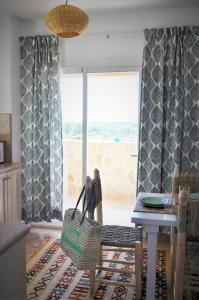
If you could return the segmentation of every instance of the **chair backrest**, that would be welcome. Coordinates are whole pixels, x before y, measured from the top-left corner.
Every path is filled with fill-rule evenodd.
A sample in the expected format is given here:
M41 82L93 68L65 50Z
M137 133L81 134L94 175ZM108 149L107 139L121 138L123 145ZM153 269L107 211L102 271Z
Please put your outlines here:
M94 172L94 177L92 181L93 193L95 206L96 210L97 216L96 220L102 224L103 224L103 220L102 203L102 192L101 181L100 174L98 169L95 169Z
M180 188L179 194L177 223L178 229L177 239L176 256L176 265L175 280L174 299L179 300L183 299L184 275L186 271L185 266L192 261L196 255L196 248L198 252L198 248L193 240L198 241L199 233L199 200L193 200L189 198L189 190L188 186ZM190 288L193 280L192 275L189 277L186 272L186 288ZM189 264L188 268L189 270L190 266Z
M102 224L103 224L102 202L102 192L101 183L100 174L98 169L95 169L94 172L94 177L91 181L91 177L89 176L86 177L85 190L85 206L88 206L88 217L91 219L96 219L94 218L95 214L95 207L96 209L96 215L97 213L96 221L97 221Z
M178 232L185 232L186 236L186 239L192 238L190 239L198 238L199 236L199 199L191 199L189 196L189 192L190 190L187 186L186 188L182 188L182 189L179 194L178 213L177 221L178 225Z
M96 208L97 206L102 200L102 194L101 181L100 174L98 169L95 169L94 172L94 177L92 181L94 189L95 203Z
M88 176L86 177L85 190L85 206L88 206L88 216L90 219L94 219L94 212L95 206L93 194L92 181L90 176Z
M193 193L199 192L199 174L182 174L174 176L173 181L172 193L174 194L178 194L179 192L179 187L188 187L190 188L190 192Z

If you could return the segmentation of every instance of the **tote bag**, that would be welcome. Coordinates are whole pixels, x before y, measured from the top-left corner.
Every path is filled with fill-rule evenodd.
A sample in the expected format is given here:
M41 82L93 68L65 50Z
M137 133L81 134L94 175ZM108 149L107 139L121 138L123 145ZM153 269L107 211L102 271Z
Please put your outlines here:
M101 224L93 220L89 219L85 216L88 209L89 202L84 210L85 205L85 201L86 195L84 195L84 199L83 212L77 209L79 203L85 189L85 186L80 195L76 205L75 209L69 209L65 211L61 241L61 247L62 249L76 265L80 270L94 270L96 266L99 255L100 244L101 236Z

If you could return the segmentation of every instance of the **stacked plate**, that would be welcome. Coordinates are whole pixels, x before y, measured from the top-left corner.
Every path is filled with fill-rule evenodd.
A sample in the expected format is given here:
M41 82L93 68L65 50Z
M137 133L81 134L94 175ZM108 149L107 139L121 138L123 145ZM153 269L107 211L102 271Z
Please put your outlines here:
M189 196L190 199L195 200L199 200L199 193L190 193Z
M168 199L167 199L160 197L143 197L145 198L141 198L140 201L144 206L158 208L164 208L165 204L170 200Z

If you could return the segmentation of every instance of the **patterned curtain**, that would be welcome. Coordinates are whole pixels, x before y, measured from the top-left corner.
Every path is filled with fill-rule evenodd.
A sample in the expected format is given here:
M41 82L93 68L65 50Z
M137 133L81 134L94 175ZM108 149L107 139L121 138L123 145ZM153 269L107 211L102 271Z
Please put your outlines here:
M138 172L138 192L171 192L172 182L172 177L175 167L179 167L180 172L188 173L199 172L199 27L179 27L175 28L155 29L145 29L145 46L143 56L143 62L140 113L139 151Z
M37 222L44 220L49 222L53 219L57 219L62 220L62 132L61 107L59 85L59 66L58 39L53 36L36 36L32 37L20 37L20 55L21 63L20 68L21 88L21 125L22 161L23 165L22 176L22 199L23 207L22 211L24 220Z

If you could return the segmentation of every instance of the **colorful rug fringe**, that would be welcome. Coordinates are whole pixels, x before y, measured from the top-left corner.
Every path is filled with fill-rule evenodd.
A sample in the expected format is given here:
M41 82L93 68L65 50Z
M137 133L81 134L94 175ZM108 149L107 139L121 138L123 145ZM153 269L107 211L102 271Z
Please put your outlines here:
M32 260L28 262L27 269L27 300L32 300L36 299L43 300L57 300L61 299L76 300L84 300L88 299L89 285L89 272L79 271L77 268L60 248L60 240L54 240L45 245L44 249L34 256ZM124 286L114 287L116 286L98 285L96 289L94 300L130 300L135 299L135 294L133 294L133 290ZM156 299L168 300L166 278L166 251L158 251L157 264L157 268ZM116 274L109 272L104 272L103 277L107 279L115 278L113 279L125 282L130 282L131 277L123 274ZM143 299L145 299L146 268L147 254L146 250L143 251L143 284L142 289L143 295ZM116 260L123 255L123 259L129 261L133 259L133 255L129 254L122 254L116 251L113 255ZM107 256L108 252L103 254ZM115 263L113 265L114 268Z

